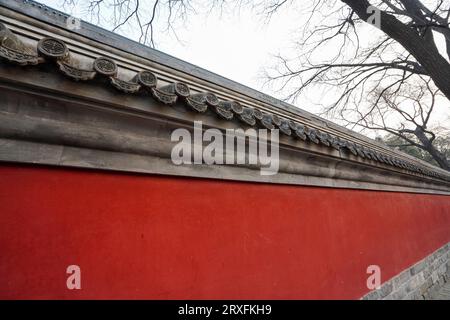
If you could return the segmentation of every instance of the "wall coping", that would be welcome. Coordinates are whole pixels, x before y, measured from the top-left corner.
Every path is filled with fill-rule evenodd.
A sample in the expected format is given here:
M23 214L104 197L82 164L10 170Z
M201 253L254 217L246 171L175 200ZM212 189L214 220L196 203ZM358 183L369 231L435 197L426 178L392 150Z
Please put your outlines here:
M324 166L332 167L345 161L364 168L368 172L385 171L384 175L397 175L399 180L389 185L403 185L402 188L413 186L413 190L433 190L447 193L450 189L450 173L400 152L396 151L318 117L199 68L84 22L80 31L67 30L64 26L67 16L57 11L30 1L14 0L0 6L0 32L4 33L0 46L0 82L5 90L20 91L43 97L57 93L58 99L70 100L72 104L89 103L91 107L104 110L121 106L123 112L139 117L144 113L160 121L191 125L195 119L202 119L207 125L221 129L232 127L279 129L283 136L280 141L285 155L294 150L299 154L309 153L327 162ZM22 130L23 136L19 137L4 124L2 139L30 140ZM335 166L332 173L327 173L328 182L323 182L323 186L332 186L342 178ZM145 107L134 107L133 102L140 103L144 97L152 96L152 111ZM300 168L292 174L307 176L317 176L314 168L302 173ZM346 173L347 187L360 179ZM286 183L287 178L282 181L275 179L263 182ZM20 158L4 158L3 161L21 161ZM40 143L48 143L49 137L40 139ZM384 185L382 178L378 178L377 185ZM230 170L224 170L223 177L230 178L227 174ZM296 158L292 158L283 162L294 163ZM104 92L102 99L98 100L99 92ZM415 180L416 185L411 185L407 180ZM192 170L191 176L195 176L198 170ZM167 158L167 153L157 155ZM179 109L188 107L189 112ZM417 184L422 182L422 186L417 189ZM249 181L261 180L253 177ZM112 151L122 151L113 147ZM27 163L30 159L21 159Z

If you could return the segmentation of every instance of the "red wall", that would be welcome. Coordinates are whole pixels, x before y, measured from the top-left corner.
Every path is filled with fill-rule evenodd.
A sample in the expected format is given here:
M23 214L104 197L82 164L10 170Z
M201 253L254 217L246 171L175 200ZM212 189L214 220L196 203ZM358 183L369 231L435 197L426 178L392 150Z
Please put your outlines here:
M450 241L450 196L441 196L245 183L46 168L42 167L19 167L2 165L0 172L0 298L77 298L210 299L242 299L358 298L366 292L367 266L375 263L381 267L383 282L441 246ZM66 285L66 267L72 263L81 267L81 290L67 290Z

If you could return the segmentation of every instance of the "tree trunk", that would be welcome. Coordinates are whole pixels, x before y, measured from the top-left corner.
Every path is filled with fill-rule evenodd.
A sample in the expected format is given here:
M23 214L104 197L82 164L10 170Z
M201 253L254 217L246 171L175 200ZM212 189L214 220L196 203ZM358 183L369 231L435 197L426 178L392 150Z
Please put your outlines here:
M450 29L444 26L449 25L446 19L438 15L430 10L419 0L400 0L405 7L407 11L413 13L414 16L418 17L420 21L415 22L419 24L423 23L426 24L427 22L427 17L433 14L433 19L435 19L438 23L442 25L442 28L436 27L432 27L428 28L427 32L429 40L428 42L438 50L432 34L433 30L438 32L445 36L446 48L447 56L450 60Z
M435 27L429 28L430 31L433 30L438 32L444 35L446 42L446 46L447 56L450 60L450 30L448 27L448 23L447 19L438 15L434 12L430 10L419 0L400 0L405 7L408 11L412 10L414 14L419 16L423 21L427 22L427 17L433 15L433 19L434 19L443 27ZM433 45L436 46L435 42Z
M436 85L446 97L450 100L450 64L439 52L434 46L430 46L417 32L401 22L394 16L385 12L380 10L381 14L381 24L380 29L390 37L402 45L408 52L412 54L415 58L425 69ZM371 5L368 0L340 0L346 4L364 21L368 21L371 15L368 10Z
M440 30L439 32L445 36L446 44L446 49L448 58L450 59L450 29L446 29L444 30Z
M420 127L417 127L414 133L422 145L424 150L428 152L439 165L441 168L450 171L450 164L448 160L447 162L446 156L436 149L430 140L423 131Z

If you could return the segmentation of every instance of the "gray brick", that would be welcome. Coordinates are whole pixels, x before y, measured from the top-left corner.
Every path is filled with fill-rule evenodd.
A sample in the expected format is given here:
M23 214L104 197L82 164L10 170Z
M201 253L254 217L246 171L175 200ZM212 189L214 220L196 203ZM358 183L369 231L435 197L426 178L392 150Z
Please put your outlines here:
M427 261L426 260L422 260L422 261L414 265L410 270L411 275L415 275L424 270L428 265Z
M420 292L416 291L411 294L413 295L411 295L413 300L423 300L422 298L422 294L421 296Z
M438 283L440 286L444 286L445 282L443 275L442 274L439 278Z
M425 279L431 278L430 277L432 272L430 268L429 267L427 268L423 271L423 275Z
M386 283L382 285L380 289L378 290L379 292L380 298L384 298L385 297L393 291L393 286L392 282L386 282Z
M447 268L446 264L442 264L437 270L439 275L442 275L446 273L447 269Z
M380 298L380 294L379 290L373 290L371 291L363 297L363 300L379 300Z
M431 298L432 298L439 292L440 288L439 284L435 283L429 290L429 294Z
M408 295L401 299L404 300L414 300L413 294L411 293L408 294Z
M412 277L408 284L407 288L408 292L413 292L419 289L421 285L423 285L426 281L423 276L423 273L420 273L413 277Z
M432 263L431 263L429 267L430 271L431 271L433 272L439 265L437 260L435 261Z
M394 288L393 290L396 290L404 285L411 277L411 275L410 270L406 270L404 271L391 280L393 284Z
M400 300L398 299L414 300L431 299L436 296L442 287L450 282L450 242L432 254L396 276L389 281L383 284L380 289L372 291L362 298L365 300L376 300L380 299L387 300Z
M382 300L394 300L393 296L391 295L393 294L389 294L385 296L385 298L384 296Z
M430 288L433 284L432 280L431 278L427 278L424 284L424 286L425 284L427 288Z
M407 296L406 286L404 286L398 290L391 293L390 296L391 296L393 300L400 300Z
M437 283L439 278L438 274L435 270L431 275L431 277L433 284Z
M441 266L443 262L441 262L438 258L436 261L435 260L431 266L432 271L438 270L440 266Z
M430 263L433 262L435 260L437 255L435 254L437 253L434 253L425 258L429 264Z
M445 254L446 254L447 250L446 246L442 247L439 249L437 251L438 256L440 257Z
M427 279L425 283L420 286L419 290L420 294L424 295L427 291L428 293L429 288L431 287L432 283L431 279Z

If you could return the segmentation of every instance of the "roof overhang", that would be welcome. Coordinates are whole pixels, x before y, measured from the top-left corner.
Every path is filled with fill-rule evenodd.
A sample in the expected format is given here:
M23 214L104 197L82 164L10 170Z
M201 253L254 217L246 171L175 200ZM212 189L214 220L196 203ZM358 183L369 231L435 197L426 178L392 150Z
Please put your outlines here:
M285 103L190 64L84 22L75 31L67 28L67 15L30 1L11 0L0 5L0 21L3 25L0 35L0 89L3 102L0 107L0 161L101 169L134 172L245 181L408 192L450 194L450 174L429 164L387 147L359 134ZM204 129L280 128L280 171L276 175L262 176L258 167L247 165L174 165L171 160L171 151L175 143L170 140L171 132L179 127L193 131L194 121L202 121Z

